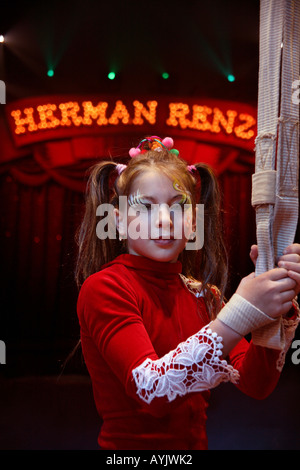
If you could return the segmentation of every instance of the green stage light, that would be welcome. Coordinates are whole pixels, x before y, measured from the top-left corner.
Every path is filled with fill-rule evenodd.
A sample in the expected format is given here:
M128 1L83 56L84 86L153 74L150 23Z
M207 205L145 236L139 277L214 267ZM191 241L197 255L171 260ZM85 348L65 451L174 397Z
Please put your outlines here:
M231 74L229 74L228 73L227 78L229 82L234 82L235 80L235 76Z
M49 69L47 73L48 77L53 77L54 75L54 70L53 69Z
M110 80L114 80L116 76L115 72L110 72L109 74L108 72L108 77Z
M162 78L164 79L168 79L169 78L169 74L167 72L163 72L165 73L162 73Z

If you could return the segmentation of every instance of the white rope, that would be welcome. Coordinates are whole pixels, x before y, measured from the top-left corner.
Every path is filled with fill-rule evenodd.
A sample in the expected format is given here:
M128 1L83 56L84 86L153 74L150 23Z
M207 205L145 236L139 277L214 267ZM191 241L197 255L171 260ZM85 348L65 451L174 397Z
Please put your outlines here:
M282 254L284 248L294 241L298 218L298 166L299 144L299 105L292 102L292 82L299 79L299 36L300 4L299 0L261 0L260 7L260 50L258 108L258 125L256 143L256 159L252 190L252 203L256 211L257 239L259 254L256 267L256 275L274 267L276 258ZM283 350L284 346L282 319L255 331L253 335L253 341L257 344Z

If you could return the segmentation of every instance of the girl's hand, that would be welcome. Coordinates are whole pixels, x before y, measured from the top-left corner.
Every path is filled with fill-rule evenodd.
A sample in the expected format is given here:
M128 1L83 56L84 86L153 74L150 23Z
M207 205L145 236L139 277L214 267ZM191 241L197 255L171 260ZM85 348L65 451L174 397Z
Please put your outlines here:
M281 268L285 268L289 277L294 280L297 284L295 291L295 295L298 295L300 292L300 244L295 243L289 246L284 250L284 254L277 260L277 265ZM258 255L258 249L257 245L252 245L250 252L250 257L255 267Z
M290 276L288 276L287 270L282 268L275 268L257 276L253 273L242 279L236 292L238 294L267 315L274 319L286 314L292 307L292 301L295 296L295 287L297 286L297 282ZM300 279L300 265L299 267L299 281Z
M256 262L258 257L258 249L257 245L252 245L251 248L250 253L250 257L254 265L255 266L256 266Z
M295 295L298 295L300 292L300 244L295 243L289 246L284 250L284 254L278 259L278 267L286 269L288 276L296 282Z

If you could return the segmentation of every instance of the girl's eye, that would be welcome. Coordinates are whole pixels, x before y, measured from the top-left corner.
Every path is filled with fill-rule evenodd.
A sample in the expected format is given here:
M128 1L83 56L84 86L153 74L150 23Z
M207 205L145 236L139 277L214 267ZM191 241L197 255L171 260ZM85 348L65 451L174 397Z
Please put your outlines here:
M138 206L138 210L142 212L147 212L151 210L151 204L149 203L140 202L140 204Z
M149 203L145 203L141 201L139 201L129 205L137 211L140 212L147 212L151 210L151 204Z
M185 195L183 195L183 197L177 202L173 204L170 208L171 210L175 210L180 211L184 210L186 208L184 206L187 204L191 204L191 200L189 196Z
M172 205L170 208L171 211L182 211L184 210L184 206L186 203L186 201L180 202L182 201L178 202Z

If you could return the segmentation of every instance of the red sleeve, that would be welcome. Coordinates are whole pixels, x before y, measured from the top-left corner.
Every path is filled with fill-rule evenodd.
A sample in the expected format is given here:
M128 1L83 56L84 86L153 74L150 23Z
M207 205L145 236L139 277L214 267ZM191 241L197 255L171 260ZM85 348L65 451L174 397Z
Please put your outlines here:
M185 397L180 398L171 403L165 398L156 398L148 405L138 397L132 374L132 370L142 363L147 358L157 360L158 358L144 325L133 286L125 281L111 275L101 272L92 276L82 285L78 300L78 313L81 329L92 338L103 358L124 386L127 394L136 400L151 413L158 416L169 412L171 408L176 407Z
M250 344L246 339L242 339L234 349L230 352L229 357L230 362L234 368L238 370L240 374L240 379L238 384L236 385L243 393L256 399L264 399L273 391L277 384L280 374L276 367L276 363L279 356L279 351L254 345L251 340Z
M154 360L158 359L149 337L145 329L135 294L130 284L126 285L124 281L120 282L112 276L99 273L99 275L91 276L83 285L80 292L78 302L79 320L83 320L88 332L93 339L102 356L123 384L127 384L130 380L131 371L148 357Z

